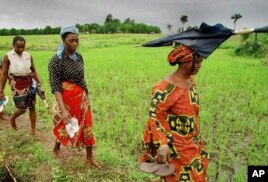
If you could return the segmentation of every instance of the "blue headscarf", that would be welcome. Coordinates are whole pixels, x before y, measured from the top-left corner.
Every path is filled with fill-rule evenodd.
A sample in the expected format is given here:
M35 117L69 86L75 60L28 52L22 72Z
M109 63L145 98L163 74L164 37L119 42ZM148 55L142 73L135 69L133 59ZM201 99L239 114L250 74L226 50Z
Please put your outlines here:
M79 30L74 26L72 25L70 26L63 26L61 29L60 34L61 38L63 34L69 32L76 34L79 34ZM64 50L64 45L62 42L58 48L57 53L58 60L59 59L63 58L62 57L62 54ZM75 62L77 59L77 55L75 53L72 56L72 58Z

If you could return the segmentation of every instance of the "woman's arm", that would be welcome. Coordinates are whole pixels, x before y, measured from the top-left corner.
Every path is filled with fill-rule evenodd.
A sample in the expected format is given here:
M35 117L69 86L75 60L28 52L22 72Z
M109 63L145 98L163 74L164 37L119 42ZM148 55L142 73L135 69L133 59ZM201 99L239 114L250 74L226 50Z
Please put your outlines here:
M160 163L164 163L168 160L169 154L168 140L166 136L166 132L170 130L169 122L166 119L168 114L168 110L174 105L177 99L177 94L173 92L175 88L174 85L168 85L167 87L163 89L163 88L156 89L153 91L153 95L151 100L151 104L149 112L149 117L147 125L151 133L151 139L154 144L158 149L158 153L156 157L156 161Z
M54 91L54 94L59 107L60 108L63 122L68 123L66 122L70 121L71 117L70 113L68 111L65 107L62 96L62 93L58 91Z
M66 108L64 103L63 101L62 92L63 90L61 85L62 83L61 77L61 73L58 63L59 65L59 61L55 55L50 61L49 66L48 64L49 80L52 91L53 95L54 94L60 110L61 112L62 118L65 123L66 123L71 119L71 115L70 114Z
M31 70L33 74L34 78L37 82L37 85L40 85L41 83L41 81L36 69L34 65L34 62L32 56L31 59Z
M4 90L4 89L8 75L8 73L10 62L7 55L5 55L3 59L2 66L2 75L0 79L0 98L1 100L5 99Z

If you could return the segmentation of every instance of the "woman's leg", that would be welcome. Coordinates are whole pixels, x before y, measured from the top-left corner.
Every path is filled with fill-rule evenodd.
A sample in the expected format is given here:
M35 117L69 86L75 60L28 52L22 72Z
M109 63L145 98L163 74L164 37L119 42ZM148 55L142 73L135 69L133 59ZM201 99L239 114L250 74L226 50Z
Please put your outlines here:
M93 165L98 168L101 168L102 167L95 159L93 155L93 146L86 146L87 160L87 162Z
M0 119L3 120L8 120L4 115L4 113L2 112L0 112Z
M16 111L15 112L11 117L10 119L11 127L15 130L17 130L17 127L15 121L16 118L25 113L25 110L19 109Z
M35 135L36 131L36 114L35 107L33 104L33 106L29 108L29 115L31 123L31 130L33 135Z
M57 141L55 141L55 145L54 146L53 151L56 156L59 156L60 148L61 143L60 143Z

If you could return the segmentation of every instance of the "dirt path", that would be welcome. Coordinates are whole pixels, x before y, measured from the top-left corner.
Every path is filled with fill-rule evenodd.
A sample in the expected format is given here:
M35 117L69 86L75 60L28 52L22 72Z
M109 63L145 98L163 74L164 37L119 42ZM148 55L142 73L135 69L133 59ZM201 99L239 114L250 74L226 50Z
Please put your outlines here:
M37 121L36 125L37 131L36 135L32 137L36 137L38 141L43 147L45 151L46 152L50 152L51 154L54 146L55 140L54 136L52 132L52 128L53 126L51 124L51 128L48 128L48 124ZM61 145L61 149L60 158L56 158L61 161L59 162L65 163L69 163L70 156L75 156L80 157L85 159L86 157L85 151L81 149L73 148L69 148L62 146ZM23 131L26 135L31 135L31 130L29 117L27 113L22 115L16 119L16 124L19 131ZM2 131L9 130L15 132L17 131L11 129L10 121L6 120L0 119L0 130L4 130ZM6 116L4 117L8 118L11 116Z

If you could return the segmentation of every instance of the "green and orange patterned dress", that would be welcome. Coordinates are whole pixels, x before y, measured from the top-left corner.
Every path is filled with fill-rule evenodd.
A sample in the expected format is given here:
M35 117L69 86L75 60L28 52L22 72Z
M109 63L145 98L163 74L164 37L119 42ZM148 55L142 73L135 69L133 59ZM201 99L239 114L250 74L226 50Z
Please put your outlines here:
M167 144L170 149L170 162L176 167L175 175L171 175L164 178L166 182L173 182L177 181L184 182L202 182L206 181L206 174L208 166L208 161L209 155L204 149L204 144L199 137L199 97L194 82L192 88L180 88L164 80L163 80L153 86L153 93L149 113L149 118L146 124L143 134L143 143L146 149L140 159L140 163L147 160L147 154L154 156L157 154L157 149L162 145Z

